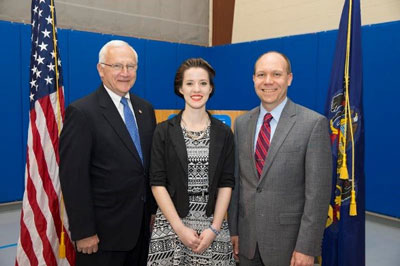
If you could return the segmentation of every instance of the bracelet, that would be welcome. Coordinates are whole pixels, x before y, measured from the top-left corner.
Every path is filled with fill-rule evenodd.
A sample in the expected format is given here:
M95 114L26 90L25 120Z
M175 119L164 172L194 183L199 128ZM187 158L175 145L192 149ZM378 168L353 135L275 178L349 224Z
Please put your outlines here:
M209 228L217 237L220 233L220 231L216 230L210 223Z

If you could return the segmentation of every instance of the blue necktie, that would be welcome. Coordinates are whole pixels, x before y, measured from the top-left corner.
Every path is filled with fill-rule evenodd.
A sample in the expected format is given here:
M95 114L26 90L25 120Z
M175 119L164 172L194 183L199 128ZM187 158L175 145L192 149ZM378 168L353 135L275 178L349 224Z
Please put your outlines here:
M123 110L125 122L126 126L133 141L140 157L143 163L142 151L141 149L140 138L138 130L133 113L129 107L127 100L127 98L123 97L122 96L121 101L121 102L123 106Z

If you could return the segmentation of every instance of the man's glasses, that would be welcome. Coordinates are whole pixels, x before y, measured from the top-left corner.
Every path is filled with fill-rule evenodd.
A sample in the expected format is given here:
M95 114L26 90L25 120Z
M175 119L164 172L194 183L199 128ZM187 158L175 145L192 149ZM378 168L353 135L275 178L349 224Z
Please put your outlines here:
M123 70L125 66L128 72L131 72L137 70L137 65L135 64L129 64L125 65L118 63L114 64L100 63L101 64L111 67L113 70L119 72Z

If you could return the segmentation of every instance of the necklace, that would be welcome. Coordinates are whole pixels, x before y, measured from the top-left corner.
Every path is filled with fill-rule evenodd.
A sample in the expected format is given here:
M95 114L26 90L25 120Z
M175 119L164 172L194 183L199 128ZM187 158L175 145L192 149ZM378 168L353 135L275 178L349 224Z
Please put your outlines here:
M203 138L205 134L207 131L208 126L209 128L210 123L210 119L208 118L206 122L205 126L202 130L198 131L189 131L187 128L187 123L183 120L185 119L181 118L181 125L184 130L189 138L193 140L197 140Z

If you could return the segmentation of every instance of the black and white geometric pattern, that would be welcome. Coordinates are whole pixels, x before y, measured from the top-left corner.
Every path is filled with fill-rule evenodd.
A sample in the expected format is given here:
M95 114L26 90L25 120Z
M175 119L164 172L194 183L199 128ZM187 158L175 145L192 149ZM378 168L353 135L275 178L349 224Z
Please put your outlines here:
M167 266L171 265L176 266L185 265L203 266L201 265L224 266L235 265L227 222L225 220L221 227L221 232L206 251L201 254L194 253L181 242L162 213L158 208L156 218L151 238L147 265L156 266ZM207 229L212 222L213 217L206 217L206 207L208 200L208 168L210 133L210 127L208 127L205 132L191 132L189 134L183 129L189 162L188 169L189 212L188 216L182 219L184 224L198 232L199 235L203 230ZM198 138L190 138L193 134L197 134Z

